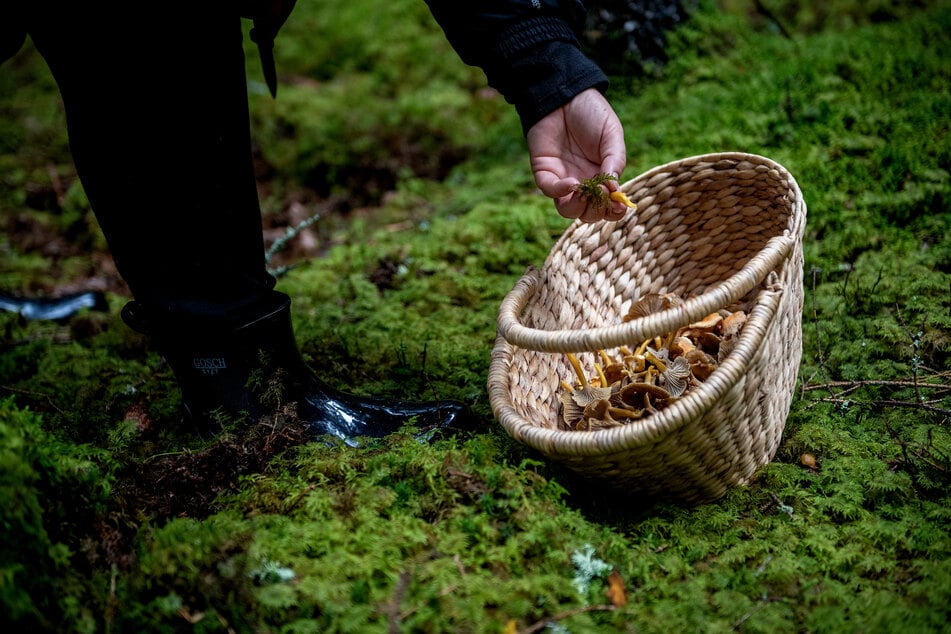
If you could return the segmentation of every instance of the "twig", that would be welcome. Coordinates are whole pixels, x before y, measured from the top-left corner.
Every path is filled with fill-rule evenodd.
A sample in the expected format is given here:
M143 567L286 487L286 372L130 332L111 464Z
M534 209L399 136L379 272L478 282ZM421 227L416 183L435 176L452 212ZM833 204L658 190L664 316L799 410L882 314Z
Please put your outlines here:
M48 394L13 387L5 385L0 385L0 389L6 390L12 393L32 397L45 399L52 408L61 415L65 415L65 412L55 404L52 397Z
M612 611L616 609L616 606L609 604L598 604L596 605L588 605L562 612L545 618L538 621L520 632L519 634L533 634L540 631L550 623L565 619L578 614L594 611Z
M939 401L921 402L913 402L887 399L866 401L859 401L844 399L838 396L818 398L812 403L818 403L823 402L827 403L871 406L884 408L885 407L908 407L915 408L942 414L947 416L951 416L951 409L941 408L928 404Z
M403 616L400 612L399 607L403 599L409 583L411 576L408 571L403 571L400 575L395 588L393 596L387 609L388 615L388 632L391 634L400 634Z
M777 599L765 596L763 596L758 604L745 614L732 625L731 629L738 630L747 620L773 602L777 600Z
M275 255L286 247L286 245L304 230L309 227L320 219L320 214L315 214L305 219L295 226L289 226L285 232L284 235L275 240L271 247L266 250L265 255L265 263L269 264ZM271 274L278 277L290 270L290 267L281 267L277 269L270 270Z
M925 456L921 450L913 451L914 455L933 468L937 471L944 474L948 473L948 468L939 465Z
M928 445L931 449L930 453L934 454L936 453L943 461L947 463L951 463L951 460L947 454L941 451L941 450L934 446L933 435L933 427L930 427L927 432L928 441Z
M840 388L838 387L846 388L846 392L851 392L859 388L867 386L913 387L946 390L951 390L951 385L945 384L937 384L923 383L910 379L888 380L870 380L836 381L831 381L821 384L803 385L802 391L807 392L819 389Z
M817 353L816 358L818 366L809 381L803 381L802 395L805 391L805 385L811 382L812 378L821 373L827 380L826 385L829 378L826 372L824 359L822 351L821 334L819 326L818 313L816 302L817 291L816 286L817 268L812 268L812 287L811 291L812 301L813 323L816 333L816 341ZM834 392L829 388L830 395L835 396Z
M911 335L911 343L914 350L914 354L912 362L914 385L916 397L918 401L924 401L919 390L918 380L920 369L920 358L919 354L921 341L921 337L923 332L924 326L916 333ZM899 323L907 332L907 326L903 319L900 306L896 303L895 310Z
M318 488L316 484L312 484L297 494L288 502L284 505L283 514L287 514L301 503L302 500L310 493Z
M169 456L173 456L184 455L190 452L184 451L174 451L172 452L167 452L156 454L146 457L143 461L144 464L150 462L155 459Z
M795 40L792 34L779 19L769 8L765 6L761 0L754 0L754 4L757 10L765 17L777 25L784 37L794 42Z
M411 607L401 612L397 612L399 608L399 602L392 605L391 620L391 630L394 620L399 624L404 620L419 610L419 605ZM450 594L460 587L462 583L458 583L445 587L436 594L436 598L441 598ZM458 554L454 554L453 560L461 577L465 577L465 572L464 567ZM401 590L398 586L397 591L400 595L400 602L402 599L402 594L405 593L405 586ZM405 574L407 584L409 580L409 572L404 572L400 579L401 583ZM436 558L436 552L432 552L429 557Z
M459 588L462 585L457 583L446 587L439 591L435 596L437 598L441 598L450 594ZM416 605L403 611L398 615L400 620L407 618L416 612L417 612L420 606Z

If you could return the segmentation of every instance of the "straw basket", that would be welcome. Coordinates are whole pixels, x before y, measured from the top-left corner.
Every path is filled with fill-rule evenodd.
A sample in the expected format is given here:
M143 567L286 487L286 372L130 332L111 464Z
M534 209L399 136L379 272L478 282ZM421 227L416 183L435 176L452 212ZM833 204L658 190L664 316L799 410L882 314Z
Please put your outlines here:
M801 357L802 241L806 210L798 184L785 168L764 157L741 153L720 153L687 158L655 168L620 186L638 206L619 222L573 223L555 245L540 270L531 266L503 301L498 313L498 333L489 370L488 391L494 414L512 437L579 473L623 490L675 501L698 503L718 499L734 486L748 483L757 468L771 460L778 446L788 413ZM560 382L576 380L565 353L574 352L590 369L595 357L578 353L617 350L672 331L742 301L749 315L735 346L709 378L660 411L622 426L594 431L569 431L560 418ZM687 300L679 306L625 323L623 319L633 302L648 293L673 293Z

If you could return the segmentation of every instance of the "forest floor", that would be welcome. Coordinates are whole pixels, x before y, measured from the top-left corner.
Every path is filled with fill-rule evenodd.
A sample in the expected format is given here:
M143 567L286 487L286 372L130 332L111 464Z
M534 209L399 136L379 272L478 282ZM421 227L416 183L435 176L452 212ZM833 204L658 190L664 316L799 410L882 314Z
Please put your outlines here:
M692 506L615 490L609 481L583 478L509 437L493 417L485 389L499 303L529 265L539 266L569 225L534 188L518 123L510 107L454 55L422 2L357 0L347 4L311 3L298 7L279 38L280 96L273 100L263 88L253 48L247 48L255 155L269 259L280 289L294 297L294 323L302 353L324 378L343 390L412 399L453 398L472 407L478 430L421 445L410 428L355 448L305 436L302 426L233 426L215 439L198 439L182 421L180 397L169 367L146 338L125 327L118 313L129 297L70 161L61 102L49 72L30 43L0 68L0 292L28 298L101 291L107 305L56 321L31 321L11 312L0 315L0 614L22 631L421 632L665 632L944 632L951 619L951 73L944 53L951 44L951 6L946 2L897 3L699 2L686 19L670 20L661 58L610 53L611 100L624 123L630 163L622 181L679 157L740 150L770 157L793 173L807 202L802 361L781 446L751 482L709 503Z

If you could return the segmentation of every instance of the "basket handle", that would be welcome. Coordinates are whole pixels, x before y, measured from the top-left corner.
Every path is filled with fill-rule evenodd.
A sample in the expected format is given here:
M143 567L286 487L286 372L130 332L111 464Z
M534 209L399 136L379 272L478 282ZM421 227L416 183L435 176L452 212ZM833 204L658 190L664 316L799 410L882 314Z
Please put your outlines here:
M490 368L490 397L495 415L510 436L547 455L593 456L602 457L607 453L621 452L655 442L675 432L682 426L703 416L747 375L751 363L758 352L762 352L761 347L780 306L782 291L766 290L758 299L750 314L736 347L707 379L700 390L690 392L659 412L635 424L589 432L569 431L538 426L515 408L508 391L507 369L501 357L493 359L493 364Z
M742 298L764 280L770 272L776 270L792 251L796 241L791 237L785 235L774 237L739 271L716 286L672 308L617 325L579 330L568 329L546 330L527 327L521 323L520 316L541 282L541 271L531 266L503 300L499 309L497 325L499 335L511 344L530 350L563 353L608 349L644 340L662 333L671 332L697 321L709 314Z

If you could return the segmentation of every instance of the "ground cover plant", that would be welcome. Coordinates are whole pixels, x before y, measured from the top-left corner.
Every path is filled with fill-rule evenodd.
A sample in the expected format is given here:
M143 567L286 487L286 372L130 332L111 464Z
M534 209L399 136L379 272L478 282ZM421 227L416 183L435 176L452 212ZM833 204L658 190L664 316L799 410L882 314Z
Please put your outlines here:
M302 2L279 41L280 97L271 100L249 47L249 74L257 159L271 259L281 289L294 296L298 341L312 365L339 388L411 398L450 397L470 403L484 427L475 434L418 444L409 430L357 448L303 440L293 428L234 430L213 441L197 441L178 421L178 398L168 365L117 317L129 294L116 274L70 161L58 98L47 70L30 46L0 68L0 292L43 296L90 288L105 292L110 308L51 323L0 312L0 617L23 631L365 632L655 632L666 631L941 632L951 620L951 175L951 71L944 54L951 42L951 3L700 1L666 37L665 59L617 67L609 95L625 124L630 163L622 181L656 165L694 154L735 150L764 154L787 167L801 184L809 210L805 241L804 359L780 452L751 485L695 508L632 498L582 480L515 443L494 423L484 389L498 303L529 264L539 265L567 224L533 188L517 120L506 104L452 54L421 2Z

